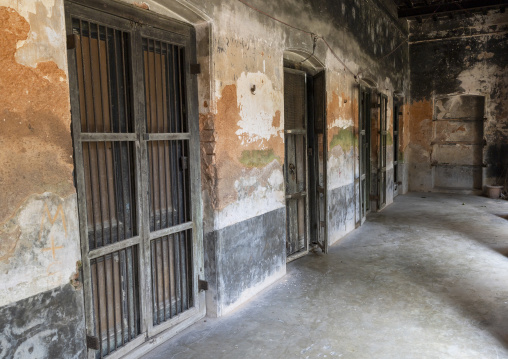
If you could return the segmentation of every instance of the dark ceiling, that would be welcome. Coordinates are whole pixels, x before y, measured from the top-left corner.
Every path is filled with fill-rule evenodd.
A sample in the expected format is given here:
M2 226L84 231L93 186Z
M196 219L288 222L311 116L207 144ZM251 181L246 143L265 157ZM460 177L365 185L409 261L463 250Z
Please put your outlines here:
M451 18L457 16L470 16L472 13L485 12L492 9L500 9L503 13L508 5L508 0L394 0L398 8L398 17L401 18L415 19L420 20L423 18L433 17L435 19L447 16Z

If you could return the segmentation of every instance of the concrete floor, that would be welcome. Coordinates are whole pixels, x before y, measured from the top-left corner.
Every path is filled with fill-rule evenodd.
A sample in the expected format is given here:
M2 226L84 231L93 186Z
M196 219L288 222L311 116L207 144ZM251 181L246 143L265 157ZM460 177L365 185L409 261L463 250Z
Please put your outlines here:
M413 193L397 197L395 202L380 213L371 214L363 226L332 247L328 255L311 254L287 265L288 275L230 315L217 319L206 318L148 354L145 358L354 358L508 358L508 259L501 253L508 253L508 201L495 200L474 196L428 193Z

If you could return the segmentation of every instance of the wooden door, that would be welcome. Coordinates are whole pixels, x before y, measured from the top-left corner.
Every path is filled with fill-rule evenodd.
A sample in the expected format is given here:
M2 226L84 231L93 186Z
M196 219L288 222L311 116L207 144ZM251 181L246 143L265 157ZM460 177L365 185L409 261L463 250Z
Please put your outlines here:
M285 153L284 171L286 190L286 252L288 257L308 250L308 226L307 221L308 215L307 162L307 128L306 73L290 69L284 69L284 89Z

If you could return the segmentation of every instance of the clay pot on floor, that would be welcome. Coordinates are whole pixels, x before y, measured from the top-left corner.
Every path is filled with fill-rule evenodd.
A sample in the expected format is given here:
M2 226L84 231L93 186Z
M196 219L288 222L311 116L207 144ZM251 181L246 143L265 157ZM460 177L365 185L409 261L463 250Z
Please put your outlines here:
M495 199L499 198L502 190L503 188L503 186L487 185L486 187L486 191L487 197Z

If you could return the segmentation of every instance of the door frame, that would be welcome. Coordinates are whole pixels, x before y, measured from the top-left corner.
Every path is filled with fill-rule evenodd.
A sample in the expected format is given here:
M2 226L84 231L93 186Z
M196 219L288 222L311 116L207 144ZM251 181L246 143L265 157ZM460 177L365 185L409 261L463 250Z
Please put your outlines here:
M378 180L377 189L377 211L381 210L386 206L387 200L387 151L388 121L387 117L388 111L388 97L382 93L378 93L378 135L379 133L378 142L378 165L377 182Z
M147 339L160 333L166 337L174 335L185 326L190 325L205 315L204 296L198 289L198 280L204 277L203 266L203 249L201 185L197 91L197 79L191 75L189 64L196 63L196 34L192 26L158 14L145 12L130 5L113 1L93 0L65 0L65 26L68 39L72 36L72 15L103 25L117 27L107 21L112 20L124 24L119 29L131 34L129 43L131 59L131 63L128 68L132 77L132 115L135 132L106 134L100 133L81 133L80 107L76 55L76 51L72 49L72 38L67 48L71 115L71 125L73 136L75 179L77 188L83 282L86 330L87 336L94 337L94 317L91 269L91 259L128 247L137 246L138 276L138 289L140 316L140 335L108 355L108 358L118 358L138 351L143 343L150 346ZM162 31L169 36L165 41L179 44L185 47L185 90L187 118L189 131L189 180L191 196L191 226L185 225L192 230L192 291L193 305L185 311L155 328L153 324L150 251L151 236L143 218L148 217L147 206L149 185L147 180L148 170L147 144L150 135L146 133L144 98L144 89L141 37ZM89 251L84 161L81 143L95 140L100 141L129 141L133 143L134 155L134 172L136 204L137 204L136 217L138 236L93 250L93 255ZM87 358L95 358L96 350L87 351ZM144 29L136 31L132 30L138 24L143 24Z
M373 92L371 88L360 84L359 91L359 146L359 164L360 196L360 224L364 223L366 219L366 215L372 211L370 198L371 192L371 166L372 137L371 133L372 117L371 105Z
M286 264L305 255L309 252L310 223L309 216L309 179L308 156L307 148L308 150L308 103L307 99L308 95L307 86L307 73L304 71L284 67L282 71L303 76L305 80L304 93L305 91L305 108L304 112L305 116L304 120L305 130L301 132L298 130L286 130L286 121L284 121L284 140L285 148L284 169L283 173L284 177L284 189L286 209L286 230L288 225L287 216L287 201L289 198L286 191L286 180L287 176L286 174L288 170L286 161L287 157L286 144L287 146L287 135L294 135L296 134L303 135L304 141L303 162L305 165L305 234L305 241L304 248L290 255L286 255ZM286 232L286 239L288 235Z

